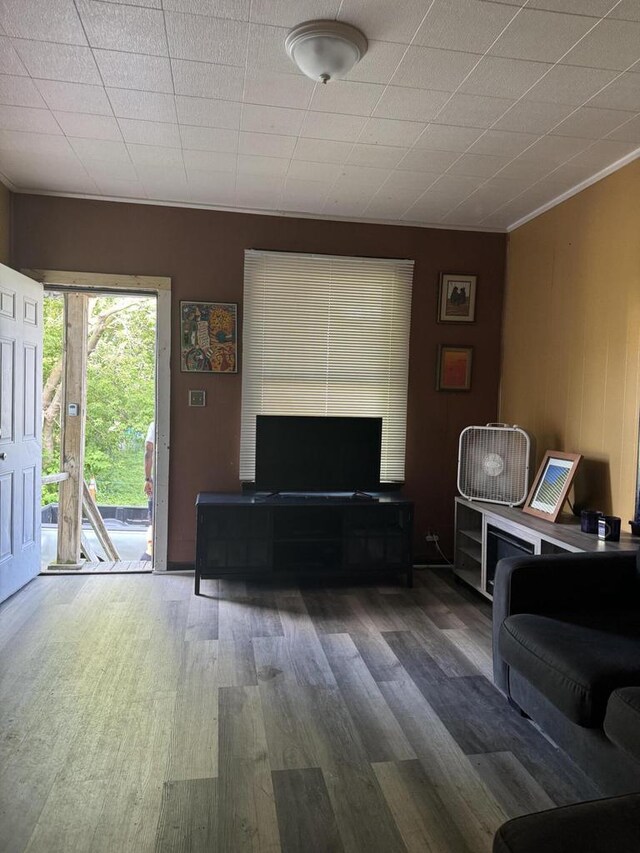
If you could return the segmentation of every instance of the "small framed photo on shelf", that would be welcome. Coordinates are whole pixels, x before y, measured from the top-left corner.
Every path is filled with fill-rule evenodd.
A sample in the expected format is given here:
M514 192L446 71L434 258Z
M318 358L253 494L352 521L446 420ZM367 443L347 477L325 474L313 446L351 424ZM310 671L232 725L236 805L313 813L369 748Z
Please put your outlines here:
M181 371L192 373L237 373L237 303L194 302L180 301L180 337Z
M469 391L471 387L471 378L473 347L469 346L450 346L441 344L438 348L436 391Z
M544 457L523 507L524 512L552 522L557 520L576 473L579 464L582 458L581 454L569 453L554 451L547 451Z
M438 309L438 323L471 323L475 321L475 311L477 276L441 273Z

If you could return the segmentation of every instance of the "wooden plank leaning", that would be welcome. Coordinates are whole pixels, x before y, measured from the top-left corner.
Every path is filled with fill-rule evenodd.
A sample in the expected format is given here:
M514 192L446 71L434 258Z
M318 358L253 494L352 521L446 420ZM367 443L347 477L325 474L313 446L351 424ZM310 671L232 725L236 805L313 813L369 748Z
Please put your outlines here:
M111 539L108 531L100 514L98 507L89 491L86 481L83 481L83 496L82 503L84 513L91 524L101 545L104 550L106 559L116 561L121 559L118 551Z
M87 561L89 563L95 563L99 562L99 558L88 539L83 530L81 534L81 553Z

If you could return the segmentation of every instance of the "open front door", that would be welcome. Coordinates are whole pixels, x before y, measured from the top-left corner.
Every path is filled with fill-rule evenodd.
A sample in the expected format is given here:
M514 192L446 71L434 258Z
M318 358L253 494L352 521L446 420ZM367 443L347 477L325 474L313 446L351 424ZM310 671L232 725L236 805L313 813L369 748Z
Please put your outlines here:
M0 263L0 602L40 573L41 421L42 305L42 285Z

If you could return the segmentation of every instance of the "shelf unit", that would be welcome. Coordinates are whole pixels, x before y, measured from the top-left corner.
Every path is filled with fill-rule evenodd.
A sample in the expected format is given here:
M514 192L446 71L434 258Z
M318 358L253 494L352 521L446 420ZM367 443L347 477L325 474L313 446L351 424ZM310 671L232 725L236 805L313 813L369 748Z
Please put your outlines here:
M580 529L579 520L572 516L561 516L559 522L552 523L524 513L520 509L458 497L455 500L455 543L453 573L491 601L492 578L495 567L492 563L492 555L489 551L487 534L492 528L521 543L534 554L558 554L575 552L637 550L638 539L623 531L619 543L600 541L596 535L583 533Z
M460 504L456 504L456 518L455 557L454 561L456 574L476 589L481 589L483 556L483 545L482 516L473 508Z

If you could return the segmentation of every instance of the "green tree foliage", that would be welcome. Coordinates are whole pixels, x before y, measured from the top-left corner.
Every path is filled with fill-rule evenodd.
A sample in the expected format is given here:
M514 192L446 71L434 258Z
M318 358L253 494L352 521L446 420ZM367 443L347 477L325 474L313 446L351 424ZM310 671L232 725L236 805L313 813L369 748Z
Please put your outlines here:
M43 474L57 473L61 470L60 457L60 435L59 400L61 389L61 380L64 314L64 298L58 294L48 293L44 297L43 314L43 445L42 467ZM58 485L53 485L43 486L42 495L43 506L58 501ZM50 428L47 424L47 415L49 411Z
M150 298L105 296L90 299L89 345L85 453L85 480L96 479L98 503L140 506L146 504L143 489L143 460L146 431L154 416L155 334L155 300ZM60 373L63 335L63 297L56 294L46 296L44 314L43 471L47 473L60 470L60 380L55 377ZM57 487L47 486L43 491L43 503L57 500ZM48 423L52 426L50 438L47 433Z

